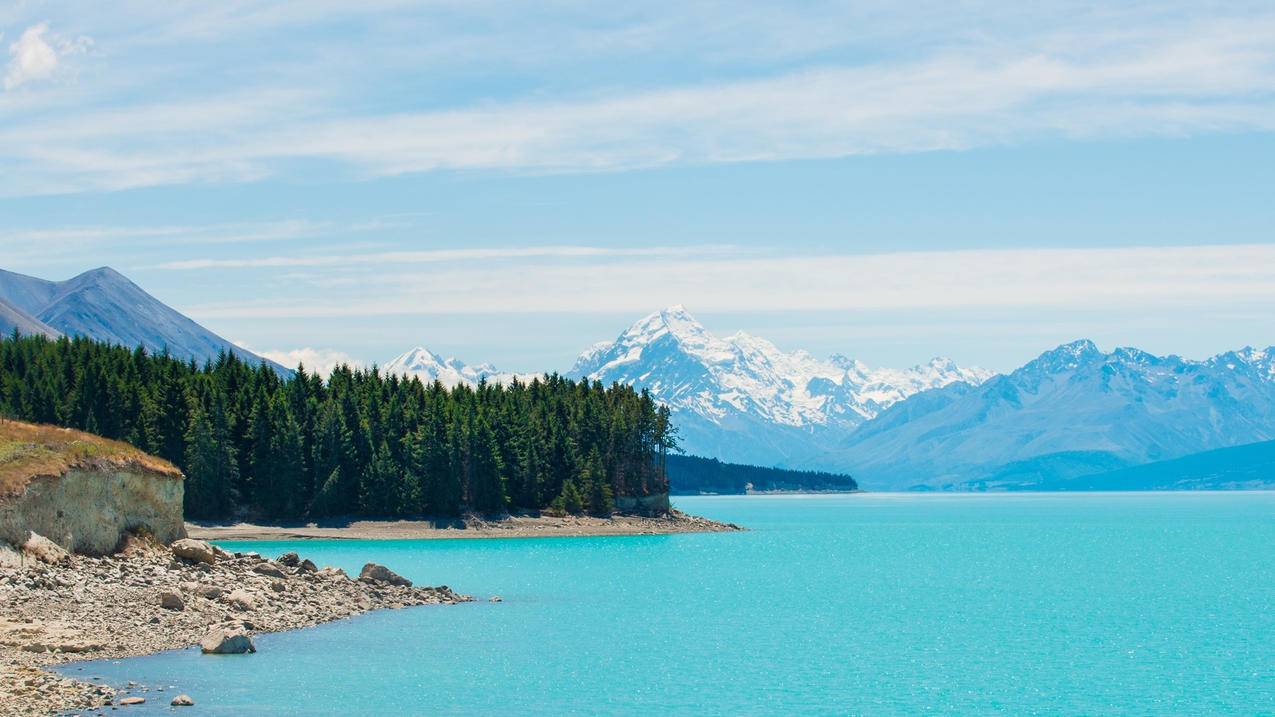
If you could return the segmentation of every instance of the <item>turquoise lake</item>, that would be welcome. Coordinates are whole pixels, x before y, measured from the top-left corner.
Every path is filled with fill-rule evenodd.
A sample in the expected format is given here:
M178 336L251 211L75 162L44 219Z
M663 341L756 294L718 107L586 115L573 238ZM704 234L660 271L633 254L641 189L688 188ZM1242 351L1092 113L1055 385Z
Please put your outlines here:
M233 543L226 547L274 556L289 550L354 573L367 561L381 562L422 584L445 584L480 599L476 604L384 611L303 631L259 636L256 655L213 657L193 649L128 660L71 665L66 673L166 688L146 705L116 714L170 713L166 696L186 691L199 703L180 715L580 714L648 715L935 714L1151 715L1275 714L1275 493L1163 493L1155 494L886 494L680 498L682 510L746 525L750 532L641 537L367 542L329 541Z

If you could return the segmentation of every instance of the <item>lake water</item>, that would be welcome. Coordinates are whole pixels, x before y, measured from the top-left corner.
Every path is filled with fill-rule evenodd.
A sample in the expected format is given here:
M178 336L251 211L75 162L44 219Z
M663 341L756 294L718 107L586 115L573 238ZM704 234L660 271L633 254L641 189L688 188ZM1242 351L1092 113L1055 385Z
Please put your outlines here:
M679 498L686 511L747 525L747 533L578 539L236 543L233 547L273 556L290 549L355 573L365 561L378 561L423 584L446 584L482 599L498 593L505 602L385 611L300 632L259 636L256 655L215 657L188 650L67 670L121 684L128 680L168 689L128 714L168 712L166 695L187 692L199 703L181 715L578 714L657 715L925 714L1234 715L1275 714L1275 493L863 495Z

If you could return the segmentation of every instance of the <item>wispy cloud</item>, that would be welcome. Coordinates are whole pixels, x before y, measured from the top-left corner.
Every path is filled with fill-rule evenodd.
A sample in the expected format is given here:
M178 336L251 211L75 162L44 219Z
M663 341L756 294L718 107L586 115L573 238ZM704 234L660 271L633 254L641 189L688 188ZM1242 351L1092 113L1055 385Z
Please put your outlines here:
M697 258L671 262L636 258L629 261L541 264L530 270L519 262L464 268L379 275L375 287L362 282L348 294L302 303L280 301L228 302L185 307L197 318L290 318L529 312L641 312L666 304L683 303L703 311L840 311L980 307L1018 308L1041 307L1121 310L1130 307L1270 305L1275 305L1275 245L940 251L849 255L803 255Z
M187 270L221 268L282 268L420 264L484 260L545 258L572 259L587 259L629 257L657 257L670 258L709 254L740 253L741 249L729 246L662 247L619 248L580 246L534 246L525 247L472 248L315 255L279 256L227 259L206 258L163 263L152 268L171 270Z
M1275 14L1253 10L1168 23L1144 15L1087 16L1068 24L1060 11L1050 16L1061 29L1031 28L1031 16L1015 16L997 32L914 46L902 57L875 52L853 62L848 57L771 64L754 57L755 65L700 81L576 87L556 92L550 84L484 98L456 97L439 101L370 101L355 88L289 67L271 76L296 78L294 85L208 87L196 94L173 92L162 101L103 102L71 115L20 117L0 131L0 163L11 168L0 181L0 194L113 189L179 183L251 180L294 173L318 160L331 172L347 171L356 176L384 176L441 170L492 170L526 172L594 172L672 165L819 158L961 149L1050 138L1157 136L1275 129ZM262 26L302 22L295 8L218 15L209 26L252 20ZM642 45L667 29L646 20L609 29L617 44ZM856 36L847 26L818 33L814 47L845 45ZM395 56L375 58L398 71L414 55L402 47ZM786 57L795 47L773 35L768 57ZM744 36L732 46L706 50L731 58L747 46ZM777 28L791 25L791 14L771 19ZM512 40L505 29L484 47ZM590 46L581 40L576 50L587 58Z

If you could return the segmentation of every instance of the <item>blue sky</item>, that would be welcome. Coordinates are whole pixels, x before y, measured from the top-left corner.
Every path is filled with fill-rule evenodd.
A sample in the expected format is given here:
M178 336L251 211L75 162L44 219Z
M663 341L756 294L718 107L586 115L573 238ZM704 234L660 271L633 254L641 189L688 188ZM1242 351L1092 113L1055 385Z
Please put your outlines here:
M119 3L106 7L22 1L0 6L0 267L56 279L105 263L226 337L273 356L382 362L415 345L513 370L565 369L578 352L660 306L682 302L715 331L749 330L790 349L846 353L875 365L909 365L939 354L1001 370L1075 337L1197 357L1275 338L1275 9L1267 3L889 3L650 2L633 9L598 3L372 2L357 3Z

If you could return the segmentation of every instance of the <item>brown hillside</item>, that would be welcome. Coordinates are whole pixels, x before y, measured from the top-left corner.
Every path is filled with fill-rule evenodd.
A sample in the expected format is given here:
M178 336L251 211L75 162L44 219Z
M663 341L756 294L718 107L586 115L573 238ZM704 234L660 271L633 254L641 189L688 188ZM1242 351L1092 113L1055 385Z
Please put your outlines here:
M181 472L169 462L146 453L125 443L74 430L50 426L0 419L0 499L21 493L34 477L60 475L73 468L96 466L110 466L122 468L136 468L177 479L182 477Z

